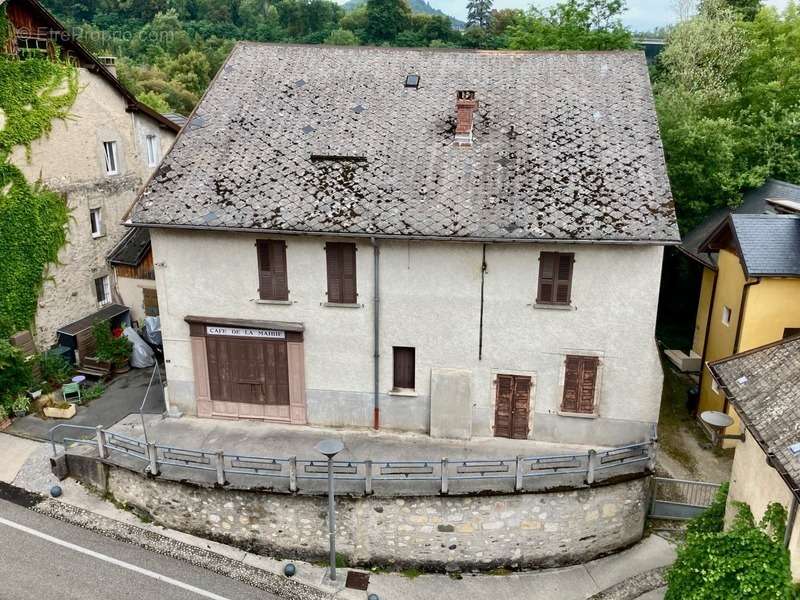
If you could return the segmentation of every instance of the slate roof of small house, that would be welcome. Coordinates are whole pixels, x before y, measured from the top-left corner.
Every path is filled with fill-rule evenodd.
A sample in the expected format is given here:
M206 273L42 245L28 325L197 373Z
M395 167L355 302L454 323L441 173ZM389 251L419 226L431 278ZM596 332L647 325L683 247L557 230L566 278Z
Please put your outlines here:
M718 252L701 252L700 247L709 237L725 220L731 214L777 214L784 212L780 206L775 204L776 201L800 202L800 186L788 182L772 179L768 179L762 186L748 190L744 193L742 202L736 209L719 209L715 211L694 229L685 235L679 249L692 258L710 268L715 269L717 264Z
M800 276L800 215L742 215L734 214L730 218L745 273L747 277L774 276L784 276L795 277Z
M795 457L789 449L790 444L800 443L800 336L736 355L710 364L710 368L744 422L749 431L768 454L774 455L773 463L777 465L792 489L800 498L800 457Z
M148 228L132 228L123 238L113 250L108 258L111 265L121 265L134 267L138 266L147 254L151 247L150 234Z
M128 217L133 225L286 232L469 239L533 240L537 239L672 243L679 239L645 59L641 52L574 53L540 53L255 44L239 42ZM453 146L456 91L475 90L479 106L475 119L473 146ZM408 73L421 76L419 90L403 87Z

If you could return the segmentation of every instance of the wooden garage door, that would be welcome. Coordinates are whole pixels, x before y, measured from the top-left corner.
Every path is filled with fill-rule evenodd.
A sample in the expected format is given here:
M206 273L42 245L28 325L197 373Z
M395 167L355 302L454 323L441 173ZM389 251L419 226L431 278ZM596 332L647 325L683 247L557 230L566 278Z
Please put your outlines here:
M527 439L530 408L531 376L497 375L494 433L496 437L504 437L518 439Z
M212 413L219 416L289 419L289 391L287 349L285 341L220 337L207 337L207 344L209 379Z

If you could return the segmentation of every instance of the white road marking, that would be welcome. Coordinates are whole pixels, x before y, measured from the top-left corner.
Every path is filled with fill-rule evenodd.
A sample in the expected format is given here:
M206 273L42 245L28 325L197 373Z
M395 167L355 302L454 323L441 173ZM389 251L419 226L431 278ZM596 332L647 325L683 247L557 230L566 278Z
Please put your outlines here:
M47 541L89 556L169 584L186 590L212 600L228 600L227 598L166 576L137 566L51 536L39 531L0 517L0 524L19 530Z

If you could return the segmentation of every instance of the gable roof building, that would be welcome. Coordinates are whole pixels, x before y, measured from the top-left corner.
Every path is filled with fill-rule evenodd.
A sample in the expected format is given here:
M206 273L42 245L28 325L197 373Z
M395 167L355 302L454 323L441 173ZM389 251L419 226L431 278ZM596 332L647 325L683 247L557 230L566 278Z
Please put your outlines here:
M538 240L643 243L676 243L679 239L645 61L639 52L583 53L493 52L323 47L238 43L130 216L133 225L439 239L530 241ZM471 90L477 103L470 147L454 144L456 91ZM418 77L416 86L405 84L409 75Z
M298 424L387 428L461 439L486 435L551 442L613 445L647 438L657 420L662 376L653 337L663 245L678 243L678 234L644 55L640 52L547 53L279 45L241 43L236 46L129 214L129 225L149 228L159 302L171 403L186 413L206 417L266 419Z

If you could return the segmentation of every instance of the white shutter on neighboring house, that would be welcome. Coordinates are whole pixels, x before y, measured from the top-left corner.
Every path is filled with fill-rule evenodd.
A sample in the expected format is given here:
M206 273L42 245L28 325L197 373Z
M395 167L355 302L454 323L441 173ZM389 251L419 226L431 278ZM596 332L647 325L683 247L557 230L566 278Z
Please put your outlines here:
M160 159L160 141L157 135L146 135L146 148L147 152L148 166L153 167L157 166Z

